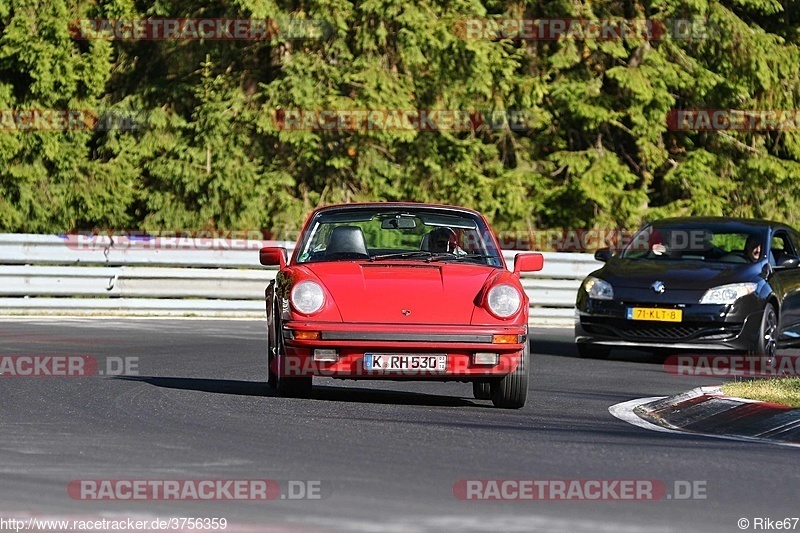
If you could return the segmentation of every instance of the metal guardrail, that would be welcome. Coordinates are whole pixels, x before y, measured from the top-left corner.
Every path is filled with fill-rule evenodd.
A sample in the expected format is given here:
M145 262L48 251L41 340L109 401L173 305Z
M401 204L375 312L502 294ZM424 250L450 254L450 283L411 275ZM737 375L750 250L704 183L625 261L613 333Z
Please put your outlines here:
M266 286L276 273L276 269L260 266L257 250L264 245L293 247L294 243L286 242L239 241L227 249L225 242L211 243L214 249L202 249L207 241L177 240L173 247L149 248L147 243L121 245L110 238L93 239L91 244L78 242L74 236L0 234L0 314L93 314L232 316L264 316L263 292ZM600 266L591 255L575 253L545 253L545 266L541 272L523 274L522 284L531 301L530 315L532 323L571 323L576 292L583 277ZM503 251L506 260L512 270L515 251Z

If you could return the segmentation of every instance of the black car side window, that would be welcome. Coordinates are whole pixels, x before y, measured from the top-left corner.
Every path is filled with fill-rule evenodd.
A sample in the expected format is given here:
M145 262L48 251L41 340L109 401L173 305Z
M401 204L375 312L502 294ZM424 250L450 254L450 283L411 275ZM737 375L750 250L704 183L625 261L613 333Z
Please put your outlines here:
M783 254L795 254L795 250L793 245L786 232L782 231L778 231L773 235L770 246L770 253L769 262L775 266Z
M798 248L798 244L800 244L800 233L793 230L789 232L788 239L789 243L790 243L795 255L797 255Z

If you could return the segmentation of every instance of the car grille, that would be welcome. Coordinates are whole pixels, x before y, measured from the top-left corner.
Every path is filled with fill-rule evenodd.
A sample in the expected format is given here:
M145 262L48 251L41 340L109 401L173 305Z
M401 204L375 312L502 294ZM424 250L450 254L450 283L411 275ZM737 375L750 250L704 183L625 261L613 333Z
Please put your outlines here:
M669 326L661 326L635 327L619 328L620 334L627 337L631 337L639 339L687 339L697 334L702 328L695 326Z
M702 324L640 324L623 321L608 321L608 323L599 324L586 321L581 324L587 333L599 335L613 336L630 341L643 341L652 342L698 340L708 341L728 339L741 333L742 325L715 325L711 326Z

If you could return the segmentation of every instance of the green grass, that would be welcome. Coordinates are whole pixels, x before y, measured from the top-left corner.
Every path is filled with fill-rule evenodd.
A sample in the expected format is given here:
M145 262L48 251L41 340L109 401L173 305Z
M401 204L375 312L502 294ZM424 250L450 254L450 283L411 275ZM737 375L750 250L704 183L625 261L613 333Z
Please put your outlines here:
M745 381L736 381L725 384L722 388L722 392L727 395L743 398L763 401L790 406L796 408L800 408L800 377L792 377L790 378L778 378L760 379Z

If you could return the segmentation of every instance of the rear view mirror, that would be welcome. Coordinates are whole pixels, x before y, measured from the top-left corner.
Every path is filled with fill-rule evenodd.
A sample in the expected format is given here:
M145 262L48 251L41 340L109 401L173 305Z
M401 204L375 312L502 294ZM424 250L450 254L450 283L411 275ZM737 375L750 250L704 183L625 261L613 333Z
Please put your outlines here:
M608 248L603 248L596 251L594 255L595 259L602 262L607 262L612 256L612 251Z
M415 229L417 226L417 222L415 218L411 216L398 215L392 218L387 218L382 221L381 225L381 229L395 229L406 230Z
M286 255L286 249L281 247L265 247L260 249L259 256L261 264L265 266L278 266L281 270L287 265Z

